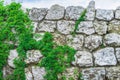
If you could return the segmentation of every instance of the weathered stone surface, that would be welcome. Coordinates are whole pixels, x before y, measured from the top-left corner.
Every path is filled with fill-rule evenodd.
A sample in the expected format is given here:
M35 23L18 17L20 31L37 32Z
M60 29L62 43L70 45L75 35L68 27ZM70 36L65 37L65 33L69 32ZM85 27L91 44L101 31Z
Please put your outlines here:
M109 21L113 19L114 18L114 14L113 10L109 10L101 9L97 9L96 14L96 18L100 20L104 20Z
M119 33L120 35L120 21L118 20L112 20L109 24L108 31L110 32Z
M117 64L116 56L115 58L114 52L114 48L110 47L106 47L106 48L101 49L97 51L94 53L93 53L95 60L95 65L98 66L96 65L100 66L104 66L115 65Z
M80 16L84 10L84 8L80 6L70 6L66 8L65 19L70 20L78 20Z
M56 4L56 5L51 6L51 7L46 16L45 19L54 20L62 19L64 16L65 8L62 6Z
M58 21L57 24L57 29L60 33L65 34L69 34L74 31L74 27L75 23L74 21L70 21L60 20L62 21Z
M120 80L120 66L116 66L118 67L107 67L106 70L106 75L108 79L109 80Z
M67 44L77 50L81 50L84 42L84 36L83 35L79 35L71 36L73 35L68 35L66 38Z
M83 80L106 80L105 77L106 72L105 74L105 68L101 67L97 67L99 68L91 68L83 69L82 72Z
M102 43L102 36L95 35L91 35L85 38L85 47L89 49L91 51L99 47Z
M107 22L103 21L97 21L97 19L94 23L94 27L97 34L101 35L106 34L108 26L107 27Z
M43 31L48 32L54 32L56 27L56 21L44 21L38 25L37 30L39 32Z
M34 63L38 63L41 57L42 59L43 56L39 50L31 50L27 51L26 55L27 53L27 59L25 59L25 61L27 64Z
M26 80L33 80L33 76L31 70L31 68L25 68L25 72Z
M44 18L47 13L48 9L46 8L32 8L29 13L29 16L31 20L36 21L41 21L43 18L44 20Z
M14 50L10 50L10 52L8 58L8 65L13 68L15 68L14 62L14 58L15 60L18 56L17 50L15 48Z
M116 33L112 33L105 35L104 41L106 45L115 46L120 46L120 35Z
M44 76L46 75L45 69L42 67L43 68L36 66L32 66L32 72L34 80L44 80Z
M76 32L79 33L83 33L89 35L94 34L92 33L96 33L95 32L93 25L93 22L91 21L84 21L80 23Z
M38 22L32 22L33 26L33 33L37 32L36 31L37 25L38 27Z
M116 19L120 19L120 5L115 11L115 17Z
M116 48L116 57L120 65L120 48Z
M75 63L80 67L84 67L93 66L93 62L92 55L90 52L84 51L78 51L75 55Z
M44 34L45 33L34 33L33 38L34 39L37 41L41 40L42 38L43 40Z

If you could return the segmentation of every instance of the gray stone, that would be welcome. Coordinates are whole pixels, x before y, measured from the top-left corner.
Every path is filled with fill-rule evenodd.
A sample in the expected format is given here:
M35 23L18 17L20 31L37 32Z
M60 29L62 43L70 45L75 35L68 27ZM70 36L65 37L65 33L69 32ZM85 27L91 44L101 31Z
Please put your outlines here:
M106 70L106 75L108 79L109 80L120 80L120 66L116 66L118 67L107 67Z
M33 80L33 76L31 70L31 68L25 68L25 72L26 80Z
M75 63L80 67L86 67L93 66L93 62L92 55L90 52L84 51L78 51L75 55Z
M64 16L65 8L62 6L56 4L56 5L51 6L51 7L46 16L45 19L54 20L62 19Z
M120 35L116 33L112 33L105 35L104 41L106 45L113 46L120 46Z
M81 22L78 26L78 28L76 32L79 33L83 33L87 35L91 35L91 34L95 33L94 27L93 26L93 22L91 21L85 21Z
M120 48L116 48L116 57L120 65Z
M31 20L35 21L39 21L43 20L45 16L47 13L48 9L44 8L32 8L29 13L29 16Z
M96 65L101 66L105 66L116 65L117 63L116 56L115 58L114 52L114 48L110 47L106 47L106 48L101 49L97 51L94 53L93 53L95 60L95 65L98 66Z
M37 32L36 31L37 25L38 27L38 22L32 22L33 26L33 33Z
M56 27L56 21L44 21L40 23L37 28L37 32L43 32L41 31L48 32L54 32Z
M113 19L114 18L114 14L113 10L109 10L101 9L97 9L96 14L96 18L100 20L104 20L109 21Z
M81 50L84 42L84 36L83 35L79 35L71 36L73 35L68 35L66 38L67 44L77 50Z
M60 20L62 21L58 21L57 24L57 29L60 33L65 34L69 34L74 31L74 27L75 23L74 21L70 21Z
M80 16L84 10L84 8L80 6L70 6L66 8L65 19L70 20L78 20Z
M85 38L85 47L89 49L90 51L94 50L99 47L102 43L102 36L95 35L91 35Z
M101 35L106 34L108 26L107 27L107 22L103 21L97 21L97 19L94 23L94 27L97 34Z
M42 40L44 36L44 33L34 33L33 38L34 39L37 41Z
M105 77L106 72L105 74L105 68L101 67L96 67L98 68L91 68L83 69L82 72L83 80L106 80Z
M26 56L27 54L27 59L26 57L25 61L27 64L34 63L38 63L39 61L43 56L39 50L29 50L28 52L27 50Z
M115 17L116 19L120 19L120 7L118 7L115 11Z

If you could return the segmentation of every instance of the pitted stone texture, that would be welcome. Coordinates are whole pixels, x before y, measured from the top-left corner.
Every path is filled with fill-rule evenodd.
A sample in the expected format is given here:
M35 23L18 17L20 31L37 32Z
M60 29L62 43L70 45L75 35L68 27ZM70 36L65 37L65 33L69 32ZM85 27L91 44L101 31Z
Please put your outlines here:
M18 58L18 53L16 49L12 50L11 49L8 57L8 65L13 68L15 68L14 61L14 59Z
M70 20L78 20L80 16L84 10L84 8L79 6L70 6L66 8L66 10L65 19Z
M53 5L48 12L45 18L45 19L54 20L58 20L63 18L64 16L65 8L62 6L55 4L57 5Z
M91 35L85 38L85 47L89 49L90 51L94 50L99 47L102 43L102 36L95 35Z
M95 60L95 65L98 66L96 65L101 66L105 66L116 65L117 63L116 56L115 58L114 52L114 48L110 47L106 47L106 48L101 49L97 51L94 53L93 53Z
M91 1L88 6L86 10L86 14L85 17L86 15L86 20L94 20L95 16L95 1Z
M120 48L116 48L116 56L119 63L120 65Z
M37 28L37 32L42 32L40 31L47 32L54 32L56 27L56 21L43 21L43 22L39 24Z
M104 41L106 45L113 46L120 46L120 35L116 33L112 33L105 35Z
M97 67L99 68L91 68L83 69L82 72L83 80L106 80L105 77L105 68L101 67Z
M41 57L42 59L43 56L39 50L31 50L27 51L26 55L27 53L27 59L25 59L25 61L27 64L34 63L38 63Z
M48 9L46 8L32 8L29 13L29 16L31 20L35 21L39 21L43 20L45 16L47 13Z
M120 21L118 20L114 20L109 23L108 31L110 32L119 33L120 35Z
M33 38L34 39L37 41L42 40L44 36L44 33L34 33Z
M91 34L95 33L94 27L93 26L93 22L91 21L85 21L81 22L78 26L78 28L76 32L79 33L83 33L87 35L91 35Z
M37 66L32 66L32 72L34 79L35 80L45 80L44 77L46 74L45 70L42 66L42 68Z
M32 22L33 26L33 33L37 32L36 31L37 25L38 27L38 22Z
M60 75L59 73L58 78L58 80L62 80L64 79L61 79L63 75L64 76L67 78L65 80L78 80L79 73L79 69L75 67L70 67L72 68L68 68Z
M97 19L94 23L94 27L97 34L101 35L106 34L108 26L107 27L107 22L103 21L97 21Z
M115 11L115 17L116 19L120 19L120 7L118 7Z
M84 42L84 36L83 35L79 35L71 36L73 35L68 35L66 38L67 44L77 50L81 50Z
M74 21L70 21L60 20L62 21L58 21L57 24L57 29L60 33L65 34L69 34L74 31L74 27L75 23Z
M25 72L26 80L33 80L33 77L32 72L30 68L25 68Z
M114 14L113 10L109 10L101 9L97 9L96 14L96 18L100 20L104 20L109 21L113 19L114 18Z
M118 67L107 67L106 70L106 75L108 79L109 80L120 80L120 66L116 66Z
M86 67L93 66L93 62L92 55L90 52L84 51L78 51L75 55L75 63L80 67Z

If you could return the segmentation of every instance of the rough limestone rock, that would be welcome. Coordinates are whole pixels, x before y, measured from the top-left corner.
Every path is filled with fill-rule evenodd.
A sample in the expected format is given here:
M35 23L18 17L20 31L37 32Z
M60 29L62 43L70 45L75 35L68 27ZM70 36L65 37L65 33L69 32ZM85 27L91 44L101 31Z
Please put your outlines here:
M86 16L85 14L86 18L85 16L86 20L94 20L95 16L95 1L91 1L88 6L86 10Z
M43 56L39 50L31 50L27 51L26 55L27 53L27 59L25 59L25 61L27 64L34 63L38 63L39 61Z
M116 56L115 58L114 52L114 48L110 47L106 47L106 48L101 49L97 51L94 53L93 54L93 55L95 59L95 65L98 66L105 66L116 65L117 63Z
M56 4L57 5L53 5L48 12L45 18L45 19L54 20L62 19L64 16L65 11L65 7L61 6Z
M107 67L106 70L106 75L108 79L109 80L120 80L120 66L116 66L118 67Z
M83 69L82 72L83 80L106 80L105 77L106 72L105 74L105 68L101 67L96 67L98 68L91 68Z
M120 48L116 48L116 56L119 63L120 65Z
M96 14L96 18L100 20L104 20L109 21L113 19L114 18L114 14L113 10L109 10L101 9L97 9Z
M45 16L47 13L48 9L46 8L32 8L29 13L29 16L31 20L35 21L39 21L43 20Z
M108 30L110 32L119 33L120 35L120 21L118 20L113 20L109 23Z
M80 16L84 10L84 8L80 6L70 6L66 8L65 19L70 20L78 20Z
M36 29L37 29L37 32L43 32L41 31L48 32L54 32L56 27L56 21L44 21L40 23Z
M57 29L60 33L65 34L69 34L73 32L74 31L74 27L75 23L74 21L70 21L60 20L62 21L58 21L57 24Z
M38 25L38 22L32 22L33 26L33 33L36 33L36 29Z
M31 68L25 68L25 72L26 80L33 80L33 76L31 70Z
M79 35L71 36L73 35L68 35L66 38L66 40L67 44L77 50L81 50L84 42L84 36L83 35Z
M104 41L106 45L115 46L120 46L120 35L116 33L112 33L105 35Z
M44 76L46 75L45 68L41 67L43 68L36 66L32 66L32 72L34 80L44 80Z
M120 19L120 5L115 11L115 17L116 19Z
M33 38L34 39L37 41L42 40L44 36L45 33L34 33Z
M98 20L94 21L94 25L93 23L96 33L100 35L106 34L108 26L107 27L107 22L103 21L96 21Z
M91 21L85 21L81 22L78 26L78 28L76 32L79 33L83 33L87 35L91 35L91 34L95 33L94 27L93 26L93 22Z
M80 67L86 67L93 66L93 62L92 55L90 52L84 51L78 51L75 55L75 63Z
M14 61L14 59L18 58L18 53L16 49L12 50L11 49L8 57L8 65L13 68L15 68Z
M91 51L99 47L102 43L102 36L95 35L91 35L85 38L85 47L89 49Z

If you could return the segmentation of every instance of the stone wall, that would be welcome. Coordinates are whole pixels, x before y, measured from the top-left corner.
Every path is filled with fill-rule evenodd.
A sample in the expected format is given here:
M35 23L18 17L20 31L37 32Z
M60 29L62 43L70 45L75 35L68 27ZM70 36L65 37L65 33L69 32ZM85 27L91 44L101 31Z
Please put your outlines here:
M87 8L84 8L80 6L70 6L66 8L62 6L58 5L52 5L50 9L44 8L32 8L29 13L29 18L33 21L34 25L34 33L39 35L39 34L43 35L45 31L46 32L49 32L53 34L55 42L60 45L64 45L66 44L72 47L77 50L77 52L75 56L75 61L70 63L73 65L72 67L67 69L63 74L58 75L60 79L61 75L66 75L67 78L72 77L75 79L73 80L78 80L79 72L81 72L84 80L120 80L120 7L119 7L115 10L95 9L95 2L91 1L88 6ZM45 74L45 69L37 66L32 66L37 64L42 58L43 57L40 51L36 50L31 50L27 52L27 58L25 62L30 65L25 69L26 73L27 80L44 80L43 77ZM4 67L3 71L5 76L13 71L14 67L13 60L18 56L16 50L11 50L8 59L8 65ZM79 18L82 13L85 9L87 10L85 18L86 20L81 22L79 25L75 36L70 35L74 31L75 25L75 23ZM40 36L34 37L36 40L40 40L41 38Z

